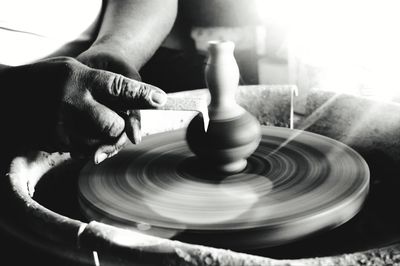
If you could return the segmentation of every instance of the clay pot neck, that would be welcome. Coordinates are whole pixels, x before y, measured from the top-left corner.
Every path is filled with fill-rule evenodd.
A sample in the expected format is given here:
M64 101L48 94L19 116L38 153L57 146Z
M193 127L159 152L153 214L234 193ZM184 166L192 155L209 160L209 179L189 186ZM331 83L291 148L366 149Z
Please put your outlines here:
M211 100L209 110L210 119L227 119L242 114L243 110L236 102L236 92L239 81L239 71L237 63L234 57L234 43L230 41L210 41L208 47L209 55L205 71L206 80L211 96Z
M208 44L208 49L209 55L210 57L215 59L219 58L219 55L226 54L230 55L231 53L233 56L234 48L235 46L233 42L229 41L224 41L220 40L222 41L210 41Z

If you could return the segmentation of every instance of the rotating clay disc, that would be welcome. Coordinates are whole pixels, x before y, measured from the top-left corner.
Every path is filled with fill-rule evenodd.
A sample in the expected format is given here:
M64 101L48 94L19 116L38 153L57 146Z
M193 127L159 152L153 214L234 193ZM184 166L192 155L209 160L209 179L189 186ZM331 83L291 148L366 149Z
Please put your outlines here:
M151 235L182 240L187 242L227 248L247 249L278 245L324 230L335 227L352 218L360 209L368 191L369 183L369 171L367 165L360 155L346 145L326 137L303 131L274 127L262 127L262 139L258 148L248 160L248 165L243 172L227 176L213 172L195 158L185 142L185 130L172 131L145 137L140 145L130 145L114 157L98 165L89 162L81 172L79 179L79 199L83 213L89 219L138 230Z

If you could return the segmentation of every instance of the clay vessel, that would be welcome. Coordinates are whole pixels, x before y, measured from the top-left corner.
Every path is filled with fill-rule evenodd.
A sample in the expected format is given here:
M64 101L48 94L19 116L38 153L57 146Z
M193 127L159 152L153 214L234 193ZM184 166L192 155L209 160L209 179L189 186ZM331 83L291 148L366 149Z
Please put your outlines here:
M234 57L234 43L229 41L213 41L209 42L208 51L209 55L205 71L206 82L211 95L211 99L208 109L210 121L207 132L204 130L203 119L200 114L193 118L187 129L186 138L188 145L192 151L206 166L225 173L236 173L242 171L247 166L247 159L257 148L261 138L260 125L257 119L244 109L237 103L235 98L239 80L239 71L238 66Z

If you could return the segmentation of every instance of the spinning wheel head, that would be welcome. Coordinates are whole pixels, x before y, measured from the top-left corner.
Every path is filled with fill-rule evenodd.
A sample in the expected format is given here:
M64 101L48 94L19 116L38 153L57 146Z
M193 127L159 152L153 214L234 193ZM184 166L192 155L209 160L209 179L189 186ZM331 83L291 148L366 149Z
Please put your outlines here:
M184 130L174 131L146 137L141 144L128 146L116 156L98 165L90 163L82 170L79 180L79 196L82 209L88 218L110 223L166 238L174 238L194 243L237 249L245 249L277 245L303 237L315 232L335 227L345 222L356 214L361 207L368 191L369 173L366 163L357 153L345 145L331 139L315 134L283 128L261 127L262 139L255 152L249 157L247 168L238 174L223 175L201 166L186 144Z
M203 118L199 115L192 120L187 128L185 142L185 130L174 131L146 137L141 144L128 147L114 157L98 165L89 164L83 169L79 181L80 202L82 209L89 219L99 220L168 238L174 237L189 242L228 248L244 249L277 245L300 238L315 232L335 227L345 222L358 212L368 191L369 172L366 163L355 151L337 141L315 134L283 128L261 127L257 120L236 103L235 96L239 75L237 64L233 56L233 42L211 42L210 54L206 70L206 80L212 97L208 110L210 120L208 130L204 130Z

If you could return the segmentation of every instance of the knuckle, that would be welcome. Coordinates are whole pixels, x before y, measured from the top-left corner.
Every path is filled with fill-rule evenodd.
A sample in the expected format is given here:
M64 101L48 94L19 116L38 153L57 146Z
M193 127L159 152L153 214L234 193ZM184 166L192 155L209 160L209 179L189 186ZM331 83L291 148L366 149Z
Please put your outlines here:
M116 116L114 119L110 120L110 122L105 125L103 129L103 132L108 136L112 138L115 138L119 136L124 129L125 125L125 123L123 119L119 116Z
M66 90L65 92L70 94L76 92L74 89L80 91L82 87L86 87L84 86L86 79L84 73L75 59L66 57L58 59L54 69L55 70L54 74L53 79L57 79Z
M142 100L143 98L147 99L150 95L150 92L144 83L136 81L130 81L126 80L122 92L124 98L132 101L133 100Z
M108 85L109 83L109 91L110 95L115 96L120 96L125 89L126 85L124 81L124 77L122 75L116 74L114 75L110 75Z
M60 59L59 66L62 72L68 76L72 76L76 71L76 63L74 59L66 57Z
M123 94L123 98L128 99L132 99L136 98L139 91L139 89L136 82L126 82L125 86L124 87Z
M150 97L151 90L143 83L139 83L139 92L140 98L147 99L151 98Z

